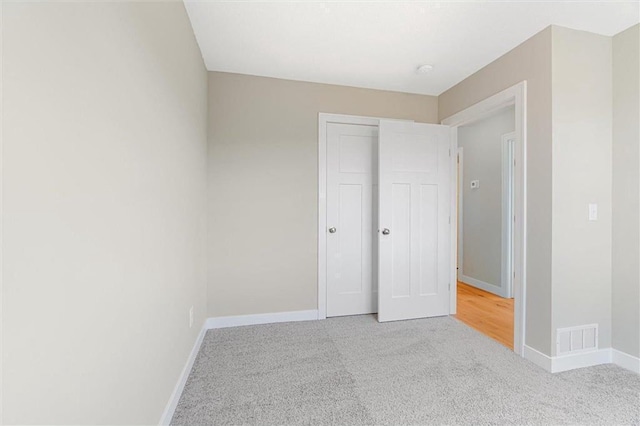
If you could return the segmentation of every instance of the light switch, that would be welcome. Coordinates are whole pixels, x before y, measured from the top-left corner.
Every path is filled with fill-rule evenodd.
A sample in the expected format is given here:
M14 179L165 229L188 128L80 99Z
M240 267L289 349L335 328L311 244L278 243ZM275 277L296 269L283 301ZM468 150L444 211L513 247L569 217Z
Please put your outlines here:
M590 203L588 207L589 211L589 221L597 221L598 215L598 205L594 203Z
M476 189L479 188L479 180L473 180L470 182L470 186L472 189Z

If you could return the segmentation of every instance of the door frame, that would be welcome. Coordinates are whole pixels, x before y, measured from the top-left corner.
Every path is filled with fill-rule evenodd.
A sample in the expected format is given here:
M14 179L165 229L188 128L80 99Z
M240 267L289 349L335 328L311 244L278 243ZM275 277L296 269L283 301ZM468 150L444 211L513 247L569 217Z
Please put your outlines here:
M463 184L464 180L464 147L457 147L456 151L451 152L457 152L456 166L457 172L456 180L457 202L456 210L453 210L451 216L453 217L453 212L456 211L456 226L455 226L457 234L456 239L457 248L456 255L457 253L456 268L456 278L453 290L454 294L457 290L457 277L463 274L463 262L464 260L463 245L464 225L464 201L463 192L464 188ZM454 315L457 301L454 299L454 311L450 312ZM457 294L453 296L457 299Z
M380 120L396 120L396 119L350 115L327 113L318 113L318 230L317 284L318 294L318 319L326 319L327 305L327 200L326 196L327 190L327 126L330 124L345 124L370 126L379 128ZM398 121L406 121L413 122L413 120L397 120Z
M501 136L502 159L502 222L501 227L502 234L501 287L502 297L509 298L513 298L513 275L514 267L513 263L514 239L514 222L515 200L514 196L515 178L515 147L517 139L515 132L510 132Z
M457 132L458 127L478 121L500 109L511 105L515 106L516 163L515 172L515 201L514 210L516 221L514 228L514 276L513 285L514 307L514 352L524 357L524 347L526 339L526 283L527 217L526 213L527 203L527 187L526 183L527 173L527 123L526 119L527 95L527 82L523 81L442 120L441 124L451 126L451 152L458 153ZM457 304L457 282L456 263L454 259L451 263L451 272L450 313L455 315ZM451 212L455 211L457 170L455 162L458 156L451 155L451 191ZM451 258L456 259L458 240L456 221L451 221Z

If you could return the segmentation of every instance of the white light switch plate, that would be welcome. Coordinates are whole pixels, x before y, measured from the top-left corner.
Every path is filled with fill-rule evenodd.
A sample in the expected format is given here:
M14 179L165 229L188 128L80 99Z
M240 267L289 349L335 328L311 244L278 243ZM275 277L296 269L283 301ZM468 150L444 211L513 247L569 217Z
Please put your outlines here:
M593 203L592 203L590 204L589 205L589 221L597 221L598 217L598 205Z

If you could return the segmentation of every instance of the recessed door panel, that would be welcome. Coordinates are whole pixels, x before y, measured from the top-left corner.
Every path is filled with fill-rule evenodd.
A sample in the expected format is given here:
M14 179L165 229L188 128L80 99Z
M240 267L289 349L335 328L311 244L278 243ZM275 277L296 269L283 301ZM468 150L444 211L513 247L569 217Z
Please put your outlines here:
M437 185L430 184L428 185L420 185L419 189L420 193L420 243L420 250L423 255L420 263L419 294L423 296L435 295L438 291L438 202L438 189Z
M391 243L393 246L391 251L392 255L392 272L391 277L392 297L408 297L411 293L411 265L410 261L411 255L411 186L408 184L392 184L392 199L391 203L393 238Z
M431 144L426 144L420 135L406 133L398 134L394 144L394 148L391 155L392 161L391 168L396 172L413 172L437 174L438 163L437 158L437 151L438 147Z
M363 292L363 277L363 266L363 184L339 184L339 215L338 228L341 232L337 233L339 256L338 260L339 268L337 279L339 283L336 290L339 294L356 293Z
M339 173L355 173L368 174L372 173L373 165L373 148L370 136L348 135L339 135Z

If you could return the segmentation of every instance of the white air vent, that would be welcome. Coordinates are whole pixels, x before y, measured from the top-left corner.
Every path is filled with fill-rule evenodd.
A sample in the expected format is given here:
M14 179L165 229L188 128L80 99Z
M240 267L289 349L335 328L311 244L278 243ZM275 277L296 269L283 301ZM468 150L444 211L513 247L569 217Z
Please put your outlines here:
M598 349L598 324L590 324L581 326L557 329L557 350L556 352L558 356L583 352L594 351Z

